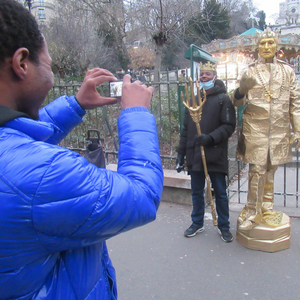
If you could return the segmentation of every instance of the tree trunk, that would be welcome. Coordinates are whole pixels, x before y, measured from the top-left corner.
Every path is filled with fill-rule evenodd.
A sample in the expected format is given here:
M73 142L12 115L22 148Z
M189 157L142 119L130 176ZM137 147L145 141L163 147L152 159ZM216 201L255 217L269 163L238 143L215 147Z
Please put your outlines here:
M162 53L163 45L157 44L156 43L155 52L155 59L154 76L154 82L158 82L159 80L158 76L158 72L161 71L161 67Z

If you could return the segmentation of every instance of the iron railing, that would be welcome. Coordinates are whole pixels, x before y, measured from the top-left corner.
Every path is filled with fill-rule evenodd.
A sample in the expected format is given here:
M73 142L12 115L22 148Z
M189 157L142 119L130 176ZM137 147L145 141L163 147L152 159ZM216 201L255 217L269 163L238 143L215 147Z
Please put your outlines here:
M146 84L154 86L155 90L150 107L150 110L156 118L158 135L160 144L160 151L163 167L165 169L175 169L175 162L177 154L176 147L178 146L180 134L180 122L179 117L183 118L183 114L179 113L181 108L181 100L179 94L184 87L184 83L180 82L178 76L180 72L176 71L159 72L159 82L154 82L150 80L154 77L148 76ZM118 151L118 140L117 121L121 109L119 104L107 106L88 111L84 118L84 122L78 126L62 141L61 146L65 147L83 154L87 143L87 131L90 129L96 129L99 131L106 158L106 163L117 163ZM242 174L246 167L243 163L236 160L235 155L240 126L241 112L237 110L237 128L233 135L229 138L228 155L229 164L228 177L228 194L230 196L237 192L238 198L238 203L244 203L241 199L247 192L247 188L242 185ZM275 187L275 196L280 197L283 206L289 206L298 207L299 189L299 157L298 152L294 152L294 161L281 167L280 172L283 172L283 181L280 188ZM51 101L61 95L74 95L79 89L81 82L68 77L62 78L57 77L51 91L49 92L46 103ZM108 97L108 85L103 84L99 89L100 94ZM291 179L294 182L292 191L290 188ZM225 83L229 80L234 80L237 78L227 78Z

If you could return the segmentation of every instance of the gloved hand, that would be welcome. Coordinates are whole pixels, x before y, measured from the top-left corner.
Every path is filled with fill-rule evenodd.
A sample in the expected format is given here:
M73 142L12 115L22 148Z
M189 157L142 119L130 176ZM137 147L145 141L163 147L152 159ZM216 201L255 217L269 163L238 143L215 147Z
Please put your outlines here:
M254 87L257 83L256 79L252 77L247 77L247 75L248 74L244 73L240 81L239 92L240 94L244 95L248 94L248 91Z
M197 136L195 141L196 145L205 146L211 145L213 143L213 139L210 135L204 134L200 134L202 135Z
M179 174L184 168L184 155L180 154L178 154L176 161L176 169Z
M290 144L292 144L296 142L295 148L297 149L295 150L298 150L300 145L300 132L295 132L290 141Z

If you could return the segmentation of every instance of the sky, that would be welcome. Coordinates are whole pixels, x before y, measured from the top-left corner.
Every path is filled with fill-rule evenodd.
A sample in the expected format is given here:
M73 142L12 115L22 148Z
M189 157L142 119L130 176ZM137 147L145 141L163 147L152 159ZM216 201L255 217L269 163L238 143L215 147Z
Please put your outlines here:
M253 2L256 7L260 10L264 10L264 11L266 14L266 23L268 24L270 23L271 25L275 23L274 22L273 19L270 18L272 14L277 13L279 13L279 3L284 2L286 1L282 0L263 0L257 1L259 0L254 0Z

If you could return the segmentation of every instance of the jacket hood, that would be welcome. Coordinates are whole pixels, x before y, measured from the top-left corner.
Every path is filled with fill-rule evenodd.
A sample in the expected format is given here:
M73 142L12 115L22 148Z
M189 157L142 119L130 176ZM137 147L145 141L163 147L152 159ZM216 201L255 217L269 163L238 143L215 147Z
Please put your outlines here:
M1 126L9 121L20 117L24 117L28 118L30 117L26 114L18 111L16 111L10 108L3 105L0 105L0 126Z
M224 82L222 80L216 79L215 84L210 93L208 94L214 94L227 93L227 92Z

